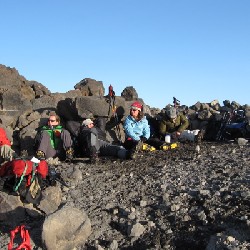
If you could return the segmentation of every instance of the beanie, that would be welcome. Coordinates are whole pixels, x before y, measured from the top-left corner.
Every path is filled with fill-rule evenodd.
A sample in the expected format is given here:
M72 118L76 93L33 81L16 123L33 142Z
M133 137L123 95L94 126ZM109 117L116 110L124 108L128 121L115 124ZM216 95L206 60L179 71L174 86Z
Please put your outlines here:
M82 125L87 126L94 123L93 122L91 119L85 119L82 123Z
M177 112L176 108L172 107L169 107L166 111L166 113L168 117L173 119L177 117Z
M136 101L137 102L135 102L131 105L131 109L135 109L141 111L142 109L142 104L140 104L140 103Z

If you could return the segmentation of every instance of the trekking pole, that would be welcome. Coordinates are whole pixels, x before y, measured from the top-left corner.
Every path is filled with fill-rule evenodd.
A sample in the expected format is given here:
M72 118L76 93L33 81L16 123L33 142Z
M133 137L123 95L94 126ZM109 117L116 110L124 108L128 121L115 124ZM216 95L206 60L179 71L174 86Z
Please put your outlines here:
M115 125L116 123L115 127L117 131L117 137L120 143L121 143L121 134L119 124L119 119L116 111L115 98L115 93L113 89L113 87L111 84L109 87L109 115L111 110L112 110L112 114L115 120Z

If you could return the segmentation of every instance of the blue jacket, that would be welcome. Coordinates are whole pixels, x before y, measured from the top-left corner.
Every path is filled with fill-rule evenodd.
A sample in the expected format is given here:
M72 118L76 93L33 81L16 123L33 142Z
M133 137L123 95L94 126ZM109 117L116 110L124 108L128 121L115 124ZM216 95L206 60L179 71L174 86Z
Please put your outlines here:
M143 117L141 120L137 121L130 115L128 115L125 120L123 126L125 131L126 137L127 138L131 138L134 140L135 140L139 141L141 136L146 138L149 139L150 135L150 127L146 118L147 117Z

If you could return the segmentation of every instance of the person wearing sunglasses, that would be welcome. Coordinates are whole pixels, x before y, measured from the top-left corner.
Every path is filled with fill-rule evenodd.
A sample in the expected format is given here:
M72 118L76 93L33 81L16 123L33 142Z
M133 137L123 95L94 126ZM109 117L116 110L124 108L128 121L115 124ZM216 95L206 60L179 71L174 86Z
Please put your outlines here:
M50 113L48 120L47 125L42 127L40 131L38 133L35 139L35 144L37 148L36 155L39 159L43 158L45 159L58 157L61 160L65 160L65 158L70 161L73 157L73 150L72 145L73 143L69 131L63 128L60 124L60 117L56 114L53 112L54 113Z
M149 139L150 135L150 127L148 123L148 121L144 115L143 110L143 105L139 102L137 101L133 103L132 104L130 108L130 113L126 118L123 125L125 133L125 138L124 147L130 152L129 154L129 158L134 159L136 158L137 153L141 148L143 143L147 141Z

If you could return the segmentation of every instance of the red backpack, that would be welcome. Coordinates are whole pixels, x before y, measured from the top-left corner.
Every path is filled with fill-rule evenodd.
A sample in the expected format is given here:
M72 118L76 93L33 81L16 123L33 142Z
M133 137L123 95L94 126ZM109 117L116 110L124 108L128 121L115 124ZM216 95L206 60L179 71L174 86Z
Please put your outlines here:
M13 189L14 192L16 192L26 200L27 202L35 204L39 204L42 196L41 189L42 183L44 179L48 176L48 165L46 161L42 159L39 163L35 163L30 160L20 159L15 159L2 165L0 169L0 177L6 176L15 178Z
M0 168L0 177L13 175L17 177L21 177L22 175L27 176L25 175L30 175L32 172L33 171L40 174L43 179L44 179L47 177L48 173L48 165L46 161L45 160L41 160L39 164L34 163L30 160L18 159L14 159L14 160L4 163Z

